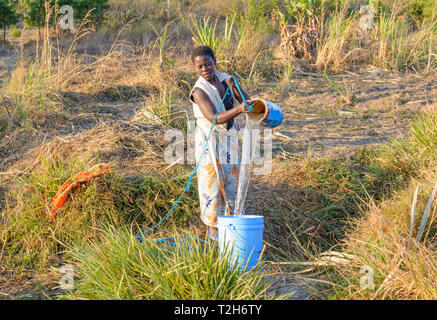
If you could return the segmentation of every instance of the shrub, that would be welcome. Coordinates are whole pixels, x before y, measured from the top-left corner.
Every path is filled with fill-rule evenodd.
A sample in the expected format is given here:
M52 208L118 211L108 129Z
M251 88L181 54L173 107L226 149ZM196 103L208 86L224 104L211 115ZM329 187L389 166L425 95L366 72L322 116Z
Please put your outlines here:
M407 12L420 24L423 20L428 19L432 17L435 6L435 1L431 0L411 0L407 6Z
M12 31L11 35L15 38L20 38L21 36L21 30L14 27L12 30Z

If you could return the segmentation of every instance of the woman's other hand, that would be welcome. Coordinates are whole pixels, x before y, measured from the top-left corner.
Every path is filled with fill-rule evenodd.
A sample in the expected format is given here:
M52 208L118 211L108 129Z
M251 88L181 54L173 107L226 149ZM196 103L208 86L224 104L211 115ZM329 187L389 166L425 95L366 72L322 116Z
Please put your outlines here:
M234 75L233 77L233 75L229 75L227 82L228 86L233 87L231 88L235 87Z
M232 88L234 95L237 101L241 103L244 99L249 100L250 100L250 96L247 93L241 86L238 89L237 87L237 83L238 81L235 77L235 81L233 75L230 75L228 78L227 82L228 86ZM243 96L240 95L242 94Z

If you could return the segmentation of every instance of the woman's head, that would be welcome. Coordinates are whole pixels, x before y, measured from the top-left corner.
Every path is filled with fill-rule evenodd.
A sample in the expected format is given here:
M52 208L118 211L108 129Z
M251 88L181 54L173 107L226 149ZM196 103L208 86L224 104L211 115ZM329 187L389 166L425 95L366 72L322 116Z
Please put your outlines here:
M213 50L207 46L201 46L194 48L191 54L191 59L194 66L197 74L205 79L205 80L210 81L214 79L215 73L215 67L216 61Z

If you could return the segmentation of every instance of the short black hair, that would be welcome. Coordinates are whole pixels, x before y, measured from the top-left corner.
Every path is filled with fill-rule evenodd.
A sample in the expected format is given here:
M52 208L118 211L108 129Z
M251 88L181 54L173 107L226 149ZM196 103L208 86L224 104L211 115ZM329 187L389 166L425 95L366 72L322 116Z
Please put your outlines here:
M196 57L205 55L209 56L215 61L216 61L213 50L208 46L199 46L195 48L194 48L192 52L191 53L191 59L193 63Z

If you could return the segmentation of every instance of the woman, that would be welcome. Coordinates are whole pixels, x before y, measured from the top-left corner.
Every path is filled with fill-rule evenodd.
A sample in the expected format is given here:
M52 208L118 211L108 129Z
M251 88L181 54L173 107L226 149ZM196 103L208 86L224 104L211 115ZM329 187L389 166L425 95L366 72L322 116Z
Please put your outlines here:
M214 240L218 239L217 220L216 216L232 214L236 196L239 171L238 138L237 134L238 128L234 120L237 115L249 112L236 86L233 77L216 69L216 61L213 50L207 46L195 47L191 55L192 62L199 77L190 94L190 98L193 103L193 109L196 120L195 146L196 162L198 162L213 121L219 107L220 111L216 119L213 131L202 161L197 171L198 187L201 211L201 219L208 227L209 236ZM240 87L241 91L247 104L251 103L249 95ZM221 105L221 102L228 89L228 93Z

